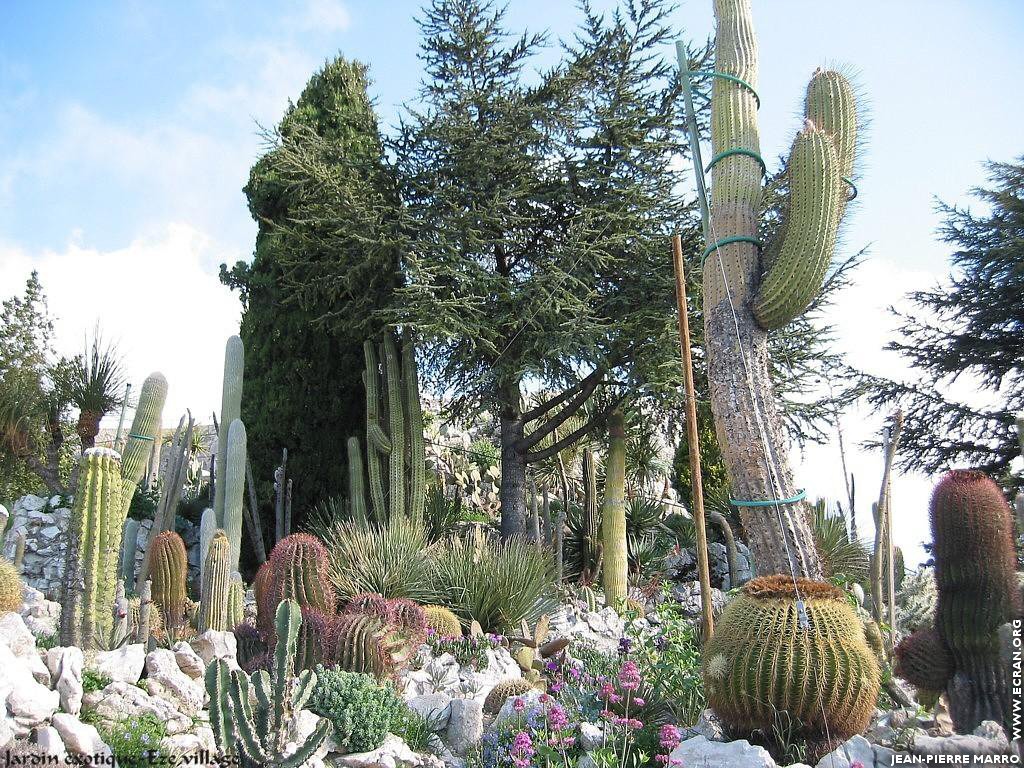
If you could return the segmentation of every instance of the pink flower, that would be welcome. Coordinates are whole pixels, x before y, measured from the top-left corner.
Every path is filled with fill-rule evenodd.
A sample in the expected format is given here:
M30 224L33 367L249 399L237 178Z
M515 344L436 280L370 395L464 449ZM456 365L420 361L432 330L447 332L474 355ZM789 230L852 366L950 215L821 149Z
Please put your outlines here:
M633 699L633 704L638 707L643 707L646 703L645 699L637 697Z
M618 703L622 701L622 696L615 693L613 693L608 696L608 700L612 703Z
M513 708L515 712L520 713L524 711L526 702L522 697L517 697L513 702Z
M552 697L546 693L542 693L538 700L543 704L547 704L552 701Z
M510 751L514 764L519 768L526 768L530 763L530 759L534 754L534 749L532 739L528 733L521 731L515 737Z
M607 699L615 694L615 690L611 683L604 683L599 690L599 694L601 698Z
M852 762L850 768L865 768L863 763L861 761L857 760Z
M641 676L636 663L630 660L625 662L619 672L618 678L621 688L625 690L636 690L639 686L641 682Z
M674 724L663 724L659 730L659 745L665 750L670 751L680 744L681 738L680 730Z
M600 712L601 718L609 720L613 718L615 714L611 711L606 709Z
M549 727L555 731L560 731L568 726L568 717L563 707L557 704L553 704L547 711L547 718Z

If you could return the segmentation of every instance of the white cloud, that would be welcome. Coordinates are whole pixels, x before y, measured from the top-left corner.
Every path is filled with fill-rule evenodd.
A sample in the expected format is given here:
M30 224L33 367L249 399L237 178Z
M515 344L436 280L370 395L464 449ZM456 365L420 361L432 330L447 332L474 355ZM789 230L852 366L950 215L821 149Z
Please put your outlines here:
M301 18L302 24L308 28L326 32L337 32L347 30L351 23L351 16L346 6L337 0L307 0L305 13Z
M173 426L188 407L202 422L208 422L212 411L219 409L223 360L223 341L238 330L240 307L238 300L204 264L219 261L233 262L238 256L217 246L209 237L187 224L171 223L158 235L134 240L125 247L104 252L71 240L63 250L36 252L0 245L0 282L6 293L18 292L32 269L37 270L48 298L51 312L54 316L57 353L69 355L82 351L84 334L99 322L105 338L116 343L135 393L149 372L160 371L168 378L169 390L163 416L165 426ZM116 414L107 418L103 426L116 426Z

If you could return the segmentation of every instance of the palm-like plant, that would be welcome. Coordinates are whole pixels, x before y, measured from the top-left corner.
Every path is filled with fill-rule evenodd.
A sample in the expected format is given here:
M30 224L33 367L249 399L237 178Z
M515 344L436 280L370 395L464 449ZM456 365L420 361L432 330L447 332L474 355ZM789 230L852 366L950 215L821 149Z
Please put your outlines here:
M822 560L824 574L826 578L836 579L852 583L862 583L868 578L870 559L870 554L865 544L849 536L844 519L840 516L828 514L824 499L819 499L813 508L813 529L815 541Z
M70 402L80 411L75 429L80 439L82 452L94 446L100 422L105 415L123 404L124 375L122 361L117 352L115 344L103 344L102 337L97 327L90 346L87 342L85 353L72 359L70 365L59 383L64 390Z

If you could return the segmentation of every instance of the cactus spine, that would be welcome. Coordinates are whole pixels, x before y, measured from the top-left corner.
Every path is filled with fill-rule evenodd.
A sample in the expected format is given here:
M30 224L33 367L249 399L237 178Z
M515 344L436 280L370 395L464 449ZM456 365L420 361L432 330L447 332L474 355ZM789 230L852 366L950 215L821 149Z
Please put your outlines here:
M242 511L246 472L247 436L244 424L241 420L236 418L231 423L228 431L226 457L223 475L223 481L217 486L223 489L223 512L218 518L230 544L230 570L235 571L239 570L242 523Z
M361 449L358 437L348 437L347 444L348 472L349 476L349 495L352 518L359 525L365 524L368 520L368 514L365 481Z
M323 544L313 536L301 533L291 535L278 542L271 554L265 579L258 593L258 612L260 629L265 635L273 629L270 618L274 616L280 601L293 600L303 607L313 607L332 614L335 609L336 597L328 576L328 554Z
M385 335L379 353L372 341L365 341L364 348L366 367L364 375L367 403L367 460L371 500L375 517L379 521L405 518L421 520L425 498L425 444L414 347L411 337L405 336L400 354L394 337L390 333ZM382 485L386 474L388 480L387 493Z
M128 436L121 457L122 492L121 523L127 518L128 510L137 487L143 475L155 441L159 441L161 437L161 418L167 391L167 380L160 372L154 372L144 381Z
M123 521L121 517L123 481L119 454L107 448L87 449L80 459L78 482L69 528L69 538L66 549L60 630L61 644L92 647L99 638L107 638L111 632L112 618L110 609L115 597L117 564L120 547Z
M218 530L211 540L202 571L201 598L197 628L200 633L208 630L227 631L233 628L238 622L231 623L229 616L230 564L230 545L224 531Z
M1008 666L1001 659L1000 626L1021 616L1020 594L1015 572L1016 562L1010 508L996 484L981 472L962 470L949 472L936 487L931 502L931 523L934 542L935 574L938 596L935 626L952 659L952 670L946 688L950 703L950 714L957 732L969 733L984 720L993 720L1010 729L1011 711L1011 684Z
M294 714L304 706L316 683L316 674L311 670L304 670L295 678L294 659L299 631L303 620L299 606L289 599L278 606L275 616L275 630L279 640L275 648L272 674L260 670L251 676L240 670L230 672L226 661L219 659L209 666L206 673L206 688L211 700L211 723L218 746L225 757L236 749L260 766L273 765L282 768L302 768L333 730L329 720L320 717L312 733L290 754L286 753Z
M229 441L229 432L231 425L241 414L241 401L244 372L244 344L239 336L235 335L228 338L225 347L225 357L222 387L222 399L218 432L217 454L215 464L216 470L223 476L216 478L214 490L214 505L217 527L226 530L224 515L225 509L225 484L223 477L227 461L227 453Z
M186 594L187 554L182 538L174 531L164 531L153 540L147 557L152 588L153 601L160 611L163 627L168 630L177 630L184 626L187 617Z
M603 554L603 582L606 604L617 608L627 597L628 567L625 510L625 433L623 413L617 409L610 414L608 421L609 444L605 472L605 492L602 510Z
M880 686L880 668L868 645L862 625L840 589L827 584L798 578L810 627L801 627L791 577L778 575L756 578L746 584L725 609L704 652L703 672L710 706L730 727L745 733L761 728L769 733L779 712L787 711L791 723L799 723L804 736L820 737L827 727L831 737L845 739L864 730L873 713Z

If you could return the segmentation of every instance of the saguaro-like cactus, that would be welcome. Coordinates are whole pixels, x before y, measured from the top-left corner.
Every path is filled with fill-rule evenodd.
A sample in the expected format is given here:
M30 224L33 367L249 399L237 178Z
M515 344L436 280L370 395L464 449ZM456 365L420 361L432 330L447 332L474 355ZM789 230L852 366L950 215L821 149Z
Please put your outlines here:
M237 622L232 623L229 616L230 562L230 545L223 531L218 530L211 539L202 574L201 599L198 620L198 631L203 632L207 630L227 631L233 628Z
M293 600L303 607L313 607L332 614L336 606L336 597L328 575L328 554L323 544L313 536L301 533L291 535L278 542L271 554L268 564L267 574L257 594L259 628L266 636L273 628L270 617L275 616L278 604L284 600Z
M133 496L145 470L154 442L161 438L162 414L167 392L167 380L160 372L154 372L144 381L133 419L121 456L122 495L121 522L126 518Z
M757 119L758 50L749 0L714 0L717 21L715 70L722 75L713 78L711 136L714 151L706 260L703 269L705 335L711 400L717 432L735 498L746 501L789 500L798 496L788 462L783 423L769 375L767 333L803 313L820 292L833 252L838 227L849 193L844 179L852 172L857 125L853 93L846 79L837 72L815 72L807 91L804 127L794 142L787 166L790 194L784 221L775 244L758 242L758 216L762 201L763 168ZM799 574L815 579L822 575L806 504L795 500L778 506L784 522L780 527L775 508L768 514L762 506L739 508L757 569L761 573L789 572L789 549Z
M957 732L970 733L985 719L1000 722L1009 730L1011 717L1011 685L1009 668L1001 659L1000 626L1021 616L1020 593L1015 574L1015 555L1010 508L997 485L981 472L962 470L948 473L937 486L932 497L930 513L934 544L935 576L938 593L936 630L952 656L953 668L946 689L950 704L950 714Z
M163 627L168 630L180 629L186 621L186 598L187 552L181 537L173 531L164 531L153 540L147 555L150 578L152 582L152 597L161 614Z
M226 529L224 516L225 506L225 483L223 479L229 441L229 431L232 423L240 417L241 402L244 373L244 346L240 337L236 335L228 338L225 348L225 359L222 386L222 400L218 428L218 440L215 467L220 476L216 478L214 489L214 508L218 528Z
M122 533L122 479L120 454L106 448L90 448L80 458L78 481L69 528L69 536L66 548L60 631L62 645L91 647L100 639L108 639L112 625L112 607L116 589L116 577Z
M371 501L376 519L422 518L426 487L425 450L423 427L414 345L410 337L404 338L401 353L391 333L385 335L379 351L371 340L364 343L366 367L364 372L367 412L367 459ZM387 476L387 490L383 485Z
M210 721L219 748L226 757L239 750L258 766L278 766L282 768L299 768L306 763L332 731L332 724L321 717L311 733L289 753L287 749L291 734L294 715L304 706L316 683L316 674L311 670L306 670L295 676L294 659L302 618L301 610L295 602L288 600L278 606L275 616L276 635L279 639L275 647L272 672L258 671L251 676L240 670L230 671L226 662L219 658L207 668L205 683L210 699Z
M625 511L625 432L623 415L620 410L614 410L608 418L609 444L605 470L605 488L602 510L603 558L603 581L606 605L617 607L627 598L628 560Z
M221 466L225 469L222 473L223 482L219 483L218 487L223 489L223 510L218 519L230 543L230 570L237 571L239 567L243 512L242 508L246 474L247 434L243 422L236 418L231 422L227 437L227 447L225 463Z
M790 722L798 725L802 735L816 739L824 735L826 728L833 738L845 739L864 730L870 720L880 687L880 669L872 651L868 648L862 625L840 589L824 583L798 578L797 583L804 602L808 625L802 626L791 577L782 575L755 578L727 605L705 650L703 671L709 704L730 728L747 733L760 729L770 733L782 711L788 713Z

